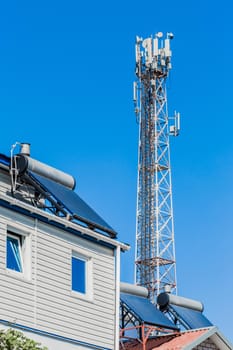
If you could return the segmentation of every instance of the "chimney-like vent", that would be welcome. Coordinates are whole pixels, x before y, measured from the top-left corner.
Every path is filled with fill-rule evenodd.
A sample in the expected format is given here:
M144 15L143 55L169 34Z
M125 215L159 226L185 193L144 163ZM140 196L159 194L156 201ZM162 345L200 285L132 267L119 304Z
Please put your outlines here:
M164 292L167 293L171 293L171 285L167 284L164 286Z
M27 156L30 156L30 143L20 143L20 154Z

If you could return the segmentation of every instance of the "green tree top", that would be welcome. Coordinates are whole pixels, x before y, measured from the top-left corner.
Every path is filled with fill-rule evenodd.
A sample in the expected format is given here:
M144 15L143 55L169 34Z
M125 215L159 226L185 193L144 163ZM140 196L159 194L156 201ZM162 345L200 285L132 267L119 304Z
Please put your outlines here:
M35 342L35 341L28 338L22 333L13 329L10 329L6 330L0 330L0 350L49 350L45 347L44 347L39 343Z

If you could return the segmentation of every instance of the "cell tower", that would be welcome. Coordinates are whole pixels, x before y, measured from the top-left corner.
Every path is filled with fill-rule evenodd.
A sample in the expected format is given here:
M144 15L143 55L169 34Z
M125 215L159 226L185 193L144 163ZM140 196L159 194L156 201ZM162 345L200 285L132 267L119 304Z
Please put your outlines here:
M171 174L169 141L170 135L177 136L179 132L179 114L175 113L175 117L169 118L167 105L166 82L171 66L171 58L170 41L173 37L173 33L168 33L164 41L163 35L160 31L153 37L144 39L136 37L136 70L137 80L134 84L134 96L135 110L139 127L138 166L137 207L136 250L136 259L135 263L136 271L136 284L148 287L150 300L155 304L157 295L168 287L170 291L176 294L177 290L173 216Z

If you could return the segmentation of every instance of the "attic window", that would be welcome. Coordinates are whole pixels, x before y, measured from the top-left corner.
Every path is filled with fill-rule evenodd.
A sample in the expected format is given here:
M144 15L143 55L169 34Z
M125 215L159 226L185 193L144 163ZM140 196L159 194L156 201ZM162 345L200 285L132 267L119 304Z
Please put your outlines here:
M22 254L23 238L22 236L14 235L8 233L7 236L7 242L6 261L6 267L9 269L22 273L23 271L23 261Z

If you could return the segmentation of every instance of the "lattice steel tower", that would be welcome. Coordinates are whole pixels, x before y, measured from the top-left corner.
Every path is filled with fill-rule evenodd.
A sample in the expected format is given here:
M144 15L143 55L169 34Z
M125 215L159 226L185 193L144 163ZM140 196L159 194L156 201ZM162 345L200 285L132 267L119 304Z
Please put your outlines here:
M177 136L179 132L179 114L175 113L175 117L169 118L167 105L166 82L171 66L171 58L170 41L173 37L173 33L168 33L164 41L163 35L160 31L153 37L144 39L136 37L136 70L137 80L134 84L134 100L137 119L139 123L138 175L137 196L137 217L136 240L136 284L148 287L150 300L155 303L157 295L168 286L172 292L176 294L176 271L173 214L170 158L169 141L170 135Z

